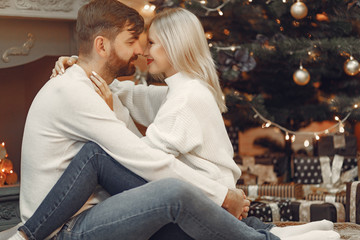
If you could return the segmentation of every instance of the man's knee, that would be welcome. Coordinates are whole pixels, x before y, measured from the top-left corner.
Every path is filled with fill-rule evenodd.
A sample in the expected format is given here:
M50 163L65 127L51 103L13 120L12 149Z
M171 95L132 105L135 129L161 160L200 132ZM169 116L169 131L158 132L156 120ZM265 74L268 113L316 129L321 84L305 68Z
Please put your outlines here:
M80 152L93 153L91 154L105 153L105 151L97 144L93 142L88 142L81 148Z

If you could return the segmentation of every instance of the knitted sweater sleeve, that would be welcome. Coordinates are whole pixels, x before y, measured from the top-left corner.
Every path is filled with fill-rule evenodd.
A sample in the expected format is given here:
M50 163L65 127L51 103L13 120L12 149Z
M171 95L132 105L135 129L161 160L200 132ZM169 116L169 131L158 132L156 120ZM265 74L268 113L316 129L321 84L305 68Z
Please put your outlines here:
M143 84L136 85L131 81L122 81L114 80L112 84L109 86L114 95L116 95L121 101L129 110L132 117L135 121L147 127L153 122L158 111L166 96L168 88L167 86L156 86L152 85L148 86L142 85Z

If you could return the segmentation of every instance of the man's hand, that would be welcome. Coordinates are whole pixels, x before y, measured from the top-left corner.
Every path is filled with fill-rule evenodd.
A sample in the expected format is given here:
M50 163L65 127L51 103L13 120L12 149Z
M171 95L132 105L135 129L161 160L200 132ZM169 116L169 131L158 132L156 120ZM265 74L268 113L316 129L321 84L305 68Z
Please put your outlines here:
M250 201L246 199L246 196L244 192L240 189L229 189L224 201L222 205L223 208L240 220L246 217L247 217L249 209L250 203Z

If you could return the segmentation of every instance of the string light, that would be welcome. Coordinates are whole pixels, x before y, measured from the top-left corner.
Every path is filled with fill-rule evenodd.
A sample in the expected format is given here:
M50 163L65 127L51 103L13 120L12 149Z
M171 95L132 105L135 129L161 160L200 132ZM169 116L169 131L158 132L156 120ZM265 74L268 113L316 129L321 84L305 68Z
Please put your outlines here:
M285 139L287 141L290 139L289 134L290 133L286 132Z
M219 15L222 16L223 16L223 13L219 7L217 10Z
M304 142L304 147L309 147L310 143L309 140L306 139Z
M220 16L223 16L223 12L221 10L224 6L228 4L231 0L227 0L222 3L222 4L217 7L213 8L210 8L205 5L206 3L206 1L201 1L203 0L199 1L201 4L200 6L204 9L206 10L206 14L207 16L210 12L214 12L217 11Z
M325 135L329 134L331 129L332 130L338 128L338 132L343 133L345 132L344 126L344 122L349 118L352 113L352 109L343 119L341 119L337 116L336 115L335 120L339 122L326 129L322 131L314 132L305 132L292 131L276 123L271 121L260 114L260 113L254 106L250 105L253 111L256 113L255 116L260 118L264 123L262 124L262 128L267 128L271 126L273 126L277 128L286 133L285 135L285 139L287 142L290 138L290 134L292 135L291 137L291 141L294 142L296 138L295 135L314 136L316 140L317 140L321 139L319 135ZM355 105L358 105L356 104L355 103L354 108L355 110Z

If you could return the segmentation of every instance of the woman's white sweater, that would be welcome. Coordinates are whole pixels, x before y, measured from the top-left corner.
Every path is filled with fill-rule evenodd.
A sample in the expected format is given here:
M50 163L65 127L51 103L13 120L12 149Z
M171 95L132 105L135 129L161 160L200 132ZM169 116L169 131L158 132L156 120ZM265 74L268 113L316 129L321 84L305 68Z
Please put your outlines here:
M127 81L123 82L115 81L110 85L112 92L120 98L122 103L128 108L134 120L148 127L145 136L142 140L152 147L173 155L186 164L197 171L229 188L235 188L236 181L240 176L241 172L239 168L235 163L233 159L233 149L227 133L221 113L213 95L207 86L199 80L193 79L182 73L178 73L165 80L167 87L136 85L131 81Z

